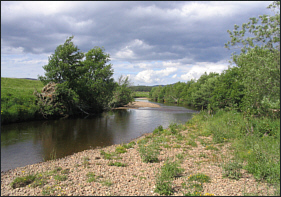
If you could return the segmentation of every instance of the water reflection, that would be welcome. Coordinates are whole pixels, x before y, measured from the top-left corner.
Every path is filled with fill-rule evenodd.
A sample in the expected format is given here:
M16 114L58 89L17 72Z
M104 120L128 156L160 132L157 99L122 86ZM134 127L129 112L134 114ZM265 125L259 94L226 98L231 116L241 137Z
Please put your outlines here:
M38 121L12 124L1 126L1 172L13 168L48 160L53 156L60 158L87 149L106 146L114 144L125 143L146 133L152 132L156 126L162 125L165 129L171 122L183 123L192 117L193 111L186 108L162 105L162 108L148 108L121 110L116 110L86 119L72 119L60 120Z

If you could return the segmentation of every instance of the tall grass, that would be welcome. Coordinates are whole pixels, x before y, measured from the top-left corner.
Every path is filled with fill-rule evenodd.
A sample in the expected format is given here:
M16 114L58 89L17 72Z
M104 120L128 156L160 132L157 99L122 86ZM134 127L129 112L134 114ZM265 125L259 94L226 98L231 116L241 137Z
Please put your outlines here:
M265 117L259 118L249 117L245 117L240 113L233 110L227 111L221 110L213 115L209 115L206 111L202 111L198 114L195 114L193 118L187 123L190 125L196 125L198 130L199 134L205 136L212 135L214 143L218 143L231 142L231 147L234 151L234 160L239 163L243 163L243 168L253 175L258 180L265 181L271 184L275 184L279 186L280 182L280 119L272 119Z
M1 124L23 121L33 119L35 118L37 107L34 102L35 102L35 97L33 93L35 89L40 90L45 86L40 82L42 81L23 79L9 78L5 78L1 77Z

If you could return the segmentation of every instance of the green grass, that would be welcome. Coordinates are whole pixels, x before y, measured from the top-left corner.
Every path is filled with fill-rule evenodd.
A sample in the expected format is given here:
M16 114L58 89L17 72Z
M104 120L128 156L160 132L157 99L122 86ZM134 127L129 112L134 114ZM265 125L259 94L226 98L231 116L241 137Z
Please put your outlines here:
M111 166L124 167L128 166L127 165L127 164L119 162L111 162L107 165Z
M135 91L134 94L134 98L146 97L147 99L149 96L149 92Z
M40 92L44 85L40 82L42 81L23 79L9 78L5 78L1 77L1 124L30 120L34 119L36 115L37 107L34 103L35 101L35 97L33 93L36 88Z
M160 194L161 195L169 195L173 194L174 190L172 186L172 180L176 177L182 176L181 175L184 170L182 167L181 169L179 163L175 162L172 162L168 159L167 159L156 176L156 179L155 192Z
M21 177L16 177L11 184L11 186L13 189L21 187L25 187L25 186L30 184L36 179L36 175L29 175Z
M233 110L219 110L213 115L209 115L206 111L202 111L199 113L194 115L192 119L186 123L194 128L199 132L206 131L210 132L212 136L213 144L221 144L227 142L231 142L231 148L234 152L234 160L238 163L232 163L224 164L224 173L226 177L238 179L240 176L240 169L242 168L253 174L256 180L263 181L275 185L280 185L280 119L271 119L267 117L262 117L258 118L254 117L244 117L243 114ZM206 149L217 150L211 146L206 147ZM201 143L205 144L202 140ZM240 164L244 164L241 167Z
M159 161L158 157L160 153L159 150L159 146L156 144L155 143L147 144L140 143L139 146L138 150L142 159L142 161L146 163L150 163L159 162Z

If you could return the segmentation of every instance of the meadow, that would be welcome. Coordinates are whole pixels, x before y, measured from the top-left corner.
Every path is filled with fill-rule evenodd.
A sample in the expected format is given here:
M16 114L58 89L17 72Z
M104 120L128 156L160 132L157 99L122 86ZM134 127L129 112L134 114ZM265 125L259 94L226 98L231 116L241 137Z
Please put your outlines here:
M11 78L7 78L1 77L1 124L16 122L24 121L34 119L36 118L37 105L36 107L35 102L35 97L33 93L36 88L40 92L44 85L40 82L42 81L23 79Z

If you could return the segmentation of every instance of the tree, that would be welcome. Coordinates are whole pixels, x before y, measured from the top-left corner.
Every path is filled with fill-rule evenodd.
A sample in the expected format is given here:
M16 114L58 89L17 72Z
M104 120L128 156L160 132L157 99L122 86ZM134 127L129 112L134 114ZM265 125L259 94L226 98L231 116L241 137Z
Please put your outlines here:
M276 14L272 16L267 15L263 15L259 16L259 19L254 17L250 18L250 22L242 24L242 28L239 32L239 26L234 24L234 29L232 33L230 30L226 31L230 34L231 40L226 43L225 47L229 49L231 44L232 47L236 45L242 44L241 51L242 53L246 53L247 51L255 46L263 46L271 50L274 49L280 50L280 1L275 1L266 8L271 9ZM245 33L249 33L253 37L245 37Z
M123 106L134 100L133 93L132 89L130 87L129 89L130 85L129 77L123 77L122 75L118 78L118 82L116 84L116 88L113 94L113 99L110 104L113 107L118 107Z
M112 98L115 85L114 80L112 77L113 73L112 64L107 64L110 60L110 56L104 52L104 48L95 47L86 53L80 52L77 46L72 42L73 36L66 40L64 44L57 47L54 54L50 55L48 64L42 67L46 71L44 76L37 77L45 84L52 82L57 83L56 94L58 99L59 97L62 103L64 103L68 113L72 112L74 113L78 109L82 112L87 114L92 113L99 113L107 107Z
M259 16L259 19L256 18L250 18L250 22L242 24L242 30L238 30L239 26L235 24L233 32L228 31L232 40L225 45L227 47L242 44L241 53L240 55L233 54L232 60L240 70L241 76L241 83L244 87L243 92L244 96L242 100L241 107L242 111L248 114L263 115L273 115L271 112L275 111L280 112L280 1L275 1L266 8L274 10L275 15L271 16L265 15ZM253 36L244 38L245 34ZM260 18L261 20L259 24L258 24Z

